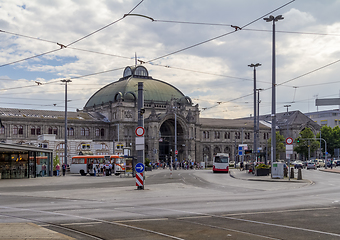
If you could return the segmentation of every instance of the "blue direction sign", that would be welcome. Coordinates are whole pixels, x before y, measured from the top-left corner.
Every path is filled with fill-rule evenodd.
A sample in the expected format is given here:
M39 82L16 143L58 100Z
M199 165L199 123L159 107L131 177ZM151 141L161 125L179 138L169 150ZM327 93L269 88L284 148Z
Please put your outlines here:
M137 163L135 167L136 172L138 173L142 173L143 172L145 167L143 163Z

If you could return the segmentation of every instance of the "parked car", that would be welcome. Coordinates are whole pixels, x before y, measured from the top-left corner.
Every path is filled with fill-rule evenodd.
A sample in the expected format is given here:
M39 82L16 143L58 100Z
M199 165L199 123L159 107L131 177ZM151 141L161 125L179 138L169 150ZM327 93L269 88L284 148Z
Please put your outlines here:
M304 165L302 161L296 160L298 161L294 161L293 164L295 169L302 168L304 167Z
M325 165L324 161L321 159L314 159L316 160L312 160L314 161L317 168L324 167Z
M314 161L308 161L307 164L306 169L317 169L316 165Z
M340 166L340 161L338 158L337 160L333 160L333 166Z

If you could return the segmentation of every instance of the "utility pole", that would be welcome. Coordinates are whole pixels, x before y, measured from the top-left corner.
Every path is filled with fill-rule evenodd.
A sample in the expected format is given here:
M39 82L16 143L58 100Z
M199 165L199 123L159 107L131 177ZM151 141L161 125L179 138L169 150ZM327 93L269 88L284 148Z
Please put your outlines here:
M259 63L253 64L253 63L247 66L254 68L253 69L254 87L253 91L254 97L254 139L253 144L254 148L253 152L254 162L258 161L257 160L257 113L256 108L257 104L256 95L256 67L258 67L262 65Z
M276 162L276 68L276 62L275 57L276 59L275 50L275 23L276 21L284 19L281 14L276 17L275 17L271 15L267 18L263 19L267 22L273 22L273 26L272 47L272 110L271 119L272 123L271 136L271 164L273 170L273 162Z
M66 166L67 169L67 132L68 134L67 127L67 83L71 82L73 81L69 80L63 79L65 80L61 80L61 82L65 83L65 138L64 155L64 163Z

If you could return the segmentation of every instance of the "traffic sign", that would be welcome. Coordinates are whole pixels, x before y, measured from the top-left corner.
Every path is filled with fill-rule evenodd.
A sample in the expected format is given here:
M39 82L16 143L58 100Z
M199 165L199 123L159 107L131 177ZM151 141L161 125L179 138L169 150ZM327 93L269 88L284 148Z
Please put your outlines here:
M142 173L143 172L145 167L143 163L137 163L135 167L136 172L138 173Z
M176 149L175 154L178 155L178 150L177 151Z
M140 126L136 128L135 131L136 136L140 137L144 135L145 131L146 130L142 127Z
M287 137L289 138L286 138L286 143L289 145L293 144L293 139L291 137Z

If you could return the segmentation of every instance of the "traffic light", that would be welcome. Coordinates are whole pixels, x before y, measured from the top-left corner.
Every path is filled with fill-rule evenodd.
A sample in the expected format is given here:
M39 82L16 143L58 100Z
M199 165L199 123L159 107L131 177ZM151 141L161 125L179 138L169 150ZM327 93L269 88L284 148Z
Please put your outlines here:
M140 109L140 113L141 117L145 112L145 109L143 108Z
M297 143L301 142L300 141L300 139L297 139Z

